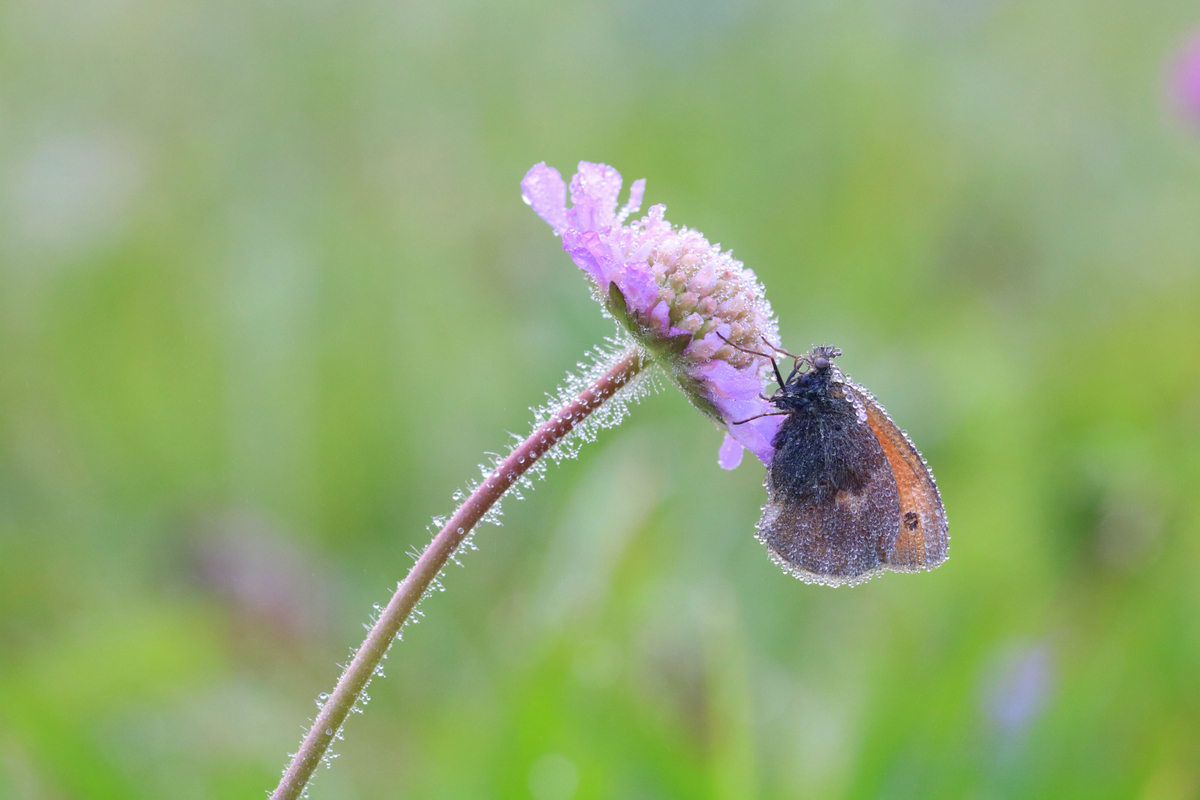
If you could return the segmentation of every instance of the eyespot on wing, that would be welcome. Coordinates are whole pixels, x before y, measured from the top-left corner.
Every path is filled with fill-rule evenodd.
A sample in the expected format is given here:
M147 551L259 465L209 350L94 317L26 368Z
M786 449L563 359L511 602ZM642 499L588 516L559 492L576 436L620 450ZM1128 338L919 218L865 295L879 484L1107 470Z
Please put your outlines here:
M867 421L879 442L893 473L899 497L901 520L896 546L888 560L888 568L897 571L912 572L933 570L948 558L948 526L943 503L932 473L917 449L870 393L855 384L852 388L862 399L867 412Z

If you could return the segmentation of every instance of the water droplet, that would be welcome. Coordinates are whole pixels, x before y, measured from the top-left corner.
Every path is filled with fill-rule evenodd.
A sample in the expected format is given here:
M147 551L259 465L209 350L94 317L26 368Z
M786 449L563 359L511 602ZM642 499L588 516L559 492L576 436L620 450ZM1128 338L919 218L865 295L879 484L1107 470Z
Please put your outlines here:
M330 728L326 728L324 732L326 736L330 736L333 734L333 730Z

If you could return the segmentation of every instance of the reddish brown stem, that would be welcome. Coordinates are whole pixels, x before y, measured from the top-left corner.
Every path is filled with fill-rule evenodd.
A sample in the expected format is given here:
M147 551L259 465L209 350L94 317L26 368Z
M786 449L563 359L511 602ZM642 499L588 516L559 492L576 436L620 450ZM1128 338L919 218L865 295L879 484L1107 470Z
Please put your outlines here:
M272 796L272 800L292 800L298 798L397 634L446 562L484 515L533 464L594 411L611 398L646 366L642 353L633 347L617 361L615 365L535 431L512 452L466 500L434 538L400 585L339 680Z

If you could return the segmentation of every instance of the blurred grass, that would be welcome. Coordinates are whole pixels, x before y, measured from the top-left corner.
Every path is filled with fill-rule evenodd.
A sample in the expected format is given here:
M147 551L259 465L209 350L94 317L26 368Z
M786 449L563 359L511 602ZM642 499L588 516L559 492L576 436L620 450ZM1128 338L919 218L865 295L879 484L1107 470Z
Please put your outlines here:
M1200 551L1200 137L1171 116L1162 83L1168 61L1200 18L1192 4L1021 0L556 4L50 2L0 5L0 799L248 797L270 786L373 603L384 601L450 496L607 329L576 270L519 196L518 181L533 162L605 161L648 182L647 200L734 250L766 284L790 348L830 341L846 349L845 368L880 397L934 465L951 516L952 560L929 576L889 576L848 592L806 586L780 575L751 534L763 498L760 466L716 469L717 433L672 392L654 396L490 527L395 651L314 797L787 798L1200 797L1200 590L1194 568Z

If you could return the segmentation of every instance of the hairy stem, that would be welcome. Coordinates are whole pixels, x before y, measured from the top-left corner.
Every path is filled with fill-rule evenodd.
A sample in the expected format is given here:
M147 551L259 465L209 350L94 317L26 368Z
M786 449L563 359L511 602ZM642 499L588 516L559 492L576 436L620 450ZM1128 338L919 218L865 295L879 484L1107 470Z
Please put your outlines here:
M528 469L585 419L631 381L648 364L638 348L631 348L605 373L539 427L510 454L464 502L430 543L402 582L340 678L272 796L272 800L292 800L301 796L314 771L396 636L449 558L485 514Z

